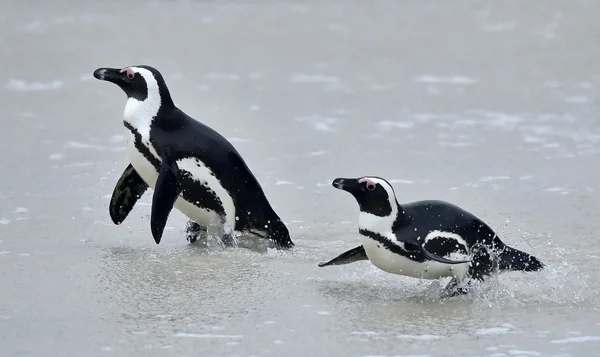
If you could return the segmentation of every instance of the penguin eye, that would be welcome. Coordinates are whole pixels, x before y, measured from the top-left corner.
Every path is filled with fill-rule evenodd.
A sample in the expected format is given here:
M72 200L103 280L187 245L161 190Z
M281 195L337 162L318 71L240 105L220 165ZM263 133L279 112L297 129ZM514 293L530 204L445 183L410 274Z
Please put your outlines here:
M368 182L366 186L367 190L371 191L375 190L376 186L373 184L369 183Z
M135 72L134 71L131 67L126 67L128 68L124 68L120 71L121 73L125 72L128 79L133 80L135 76Z

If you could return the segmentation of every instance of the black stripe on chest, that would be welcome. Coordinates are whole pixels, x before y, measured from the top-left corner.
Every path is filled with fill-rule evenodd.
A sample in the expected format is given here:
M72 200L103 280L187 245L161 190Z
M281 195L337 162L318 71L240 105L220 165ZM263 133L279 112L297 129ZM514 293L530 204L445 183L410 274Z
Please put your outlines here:
M180 170L180 174L179 178L183 188L182 193L183 197L188 201L198 206L208 208L214 211L218 214L223 217L225 216L225 212L223 203L217 194L209 187L207 183L203 183L195 180L189 172ZM197 166L201 167L202 164L200 160L196 158L189 158L194 160ZM214 173L211 175L215 176Z
M426 257L415 247L415 250L408 251L403 249L399 246L395 244L387 238L377 233L364 229L359 229L359 233L375 241L380 244L385 248L395 254L397 254L407 258L413 261L421 263L427 261ZM408 247L412 245L408 243L403 243Z
M180 171L179 179L182 186L182 191L181 196L187 201L199 207L205 207L213 211L224 218L225 212L222 201L214 191L205 185L197 181L186 171ZM137 129L127 122L124 122L125 127L134 135L134 147L150 162L157 172L160 172L161 163L150 151L150 149L143 142L142 137ZM196 158L193 159L199 167L202 163Z
M150 150L143 142L142 137L138 130L129 123L125 121L124 122L125 127L133 134L135 139L134 142L134 146L152 165L158 173L160 171L161 163L150 151Z

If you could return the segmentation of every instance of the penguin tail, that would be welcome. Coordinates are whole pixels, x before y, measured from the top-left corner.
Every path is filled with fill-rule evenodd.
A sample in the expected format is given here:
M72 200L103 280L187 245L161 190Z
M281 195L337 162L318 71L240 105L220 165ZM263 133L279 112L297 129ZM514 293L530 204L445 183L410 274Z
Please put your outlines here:
M506 245L499 255L499 266L500 270L521 271L529 272L536 271L543 269L545 265L537 258L529 254Z

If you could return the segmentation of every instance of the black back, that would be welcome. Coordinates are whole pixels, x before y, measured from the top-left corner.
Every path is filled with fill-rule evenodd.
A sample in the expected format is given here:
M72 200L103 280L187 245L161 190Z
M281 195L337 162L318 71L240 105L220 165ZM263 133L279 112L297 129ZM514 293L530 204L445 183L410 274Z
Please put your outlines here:
M457 206L447 202L438 200L423 200L399 205L399 214L393 226L393 231L397 237L403 241L422 245L427 251L443 257L452 252L467 254L466 249L456 244L455 240L442 237L436 237L424 243L425 237L431 232L435 230L457 234L465 241L469 249L476 244L480 244L497 249L502 249L504 245L493 230L485 223L474 215ZM426 257L418 248L410 252L414 260L425 261Z
M165 147L169 146L173 161L188 158L199 158L214 174L220 181L222 185L230 194L236 206L239 219L236 223L236 229L263 228L269 219L274 224L280 220L271 207L259 183L233 145L219 133L206 125L195 120L174 106L168 110L163 106L156 119L152 124L150 134L152 144L158 153ZM217 213L224 213L216 195L207 190L200 190L190 177L181 176L183 189L182 196L190 202L201 202L205 205L216 208ZM154 165L159 168L159 162L155 160Z

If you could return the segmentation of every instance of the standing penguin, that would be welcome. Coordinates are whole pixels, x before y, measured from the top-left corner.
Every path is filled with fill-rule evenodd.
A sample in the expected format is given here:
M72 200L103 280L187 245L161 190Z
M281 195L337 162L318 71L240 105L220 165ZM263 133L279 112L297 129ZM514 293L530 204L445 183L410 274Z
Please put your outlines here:
M174 104L167 86L160 72L147 64L120 69L110 68L100 68L94 71L94 77L118 85L127 95L123 121L128 134L127 152L130 162L115 186L109 209L112 220L116 225L123 222L137 201L149 186L153 188L151 216L151 231L156 243L159 244L170 213L174 206L190 219L187 230L191 242L195 241L197 235L213 226L221 230L223 242L232 246L235 232L252 233L272 240L281 248L290 248L294 246L286 226L272 208L259 183L233 145L216 131L187 115Z
M385 179L378 177L363 177L359 178L337 178L331 183L335 188L346 191L353 195L360 208L358 226L362 244L319 266L341 265L369 259L376 267L386 272L418 278L432 279L453 276L446 289L446 297L467 293L470 282L474 279L482 281L494 271L536 271L543 268L543 264L535 257L504 244L490 227L474 215L450 203L437 200L428 200L399 204L392 186ZM470 256L470 259L456 260L448 258L462 256Z

